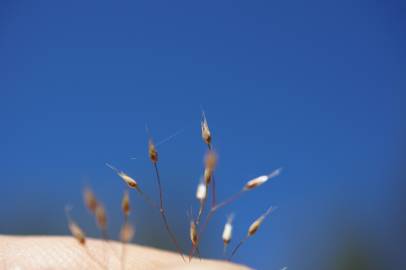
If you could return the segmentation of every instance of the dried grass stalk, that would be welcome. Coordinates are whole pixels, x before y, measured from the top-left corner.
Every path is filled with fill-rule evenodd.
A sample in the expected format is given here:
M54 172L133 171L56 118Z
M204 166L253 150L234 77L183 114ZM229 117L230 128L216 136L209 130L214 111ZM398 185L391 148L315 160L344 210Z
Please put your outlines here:
M255 234L258 230L265 219L270 213L276 209L275 207L269 207L267 211L254 221L249 227L247 234L239 243L234 249L231 254L228 260L232 260L231 259L236 253L246 240L247 240Z
M158 162L158 153L154 144L151 136L148 134L149 136L148 145L148 149L149 157L154 167L158 188L160 202L159 207L159 209L165 228L169 235L178 252L184 261L185 261L182 250L179 244L178 243L177 239L170 226L167 218L164 206L163 196L163 192L160 175L157 162ZM150 133L149 132L148 127L147 129L147 133Z

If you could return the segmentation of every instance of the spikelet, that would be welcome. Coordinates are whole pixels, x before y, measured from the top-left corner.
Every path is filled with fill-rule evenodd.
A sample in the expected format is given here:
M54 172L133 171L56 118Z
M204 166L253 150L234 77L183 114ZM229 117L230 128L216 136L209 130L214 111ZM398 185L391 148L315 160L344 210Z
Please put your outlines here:
M131 177L122 171L121 171L117 169L113 166L107 163L106 162L106 166L107 166L117 173L118 176L131 188L133 188L137 190L138 191L140 191L137 181L135 180Z
M208 145L212 144L211 143L211 139L212 139L210 130L209 129L206 117L205 116L204 112L202 112L201 130L201 133L203 141Z
M198 235L196 225L194 221L191 221L190 224L190 239L192 243L193 246L196 246L198 242Z
M126 218L129 216L130 210L130 202L129 195L128 191L125 191L122 199L122 205L121 203L123 213Z
M85 235L81 228L74 222L73 221L69 221L69 225L68 223L69 229L72 235L80 244L85 245L86 239Z
M196 197L200 202L204 201L207 195L207 187L205 183L201 182L200 182L197 188L196 193Z
M154 162L154 164L158 162L158 153L156 149L155 145L152 140L153 139L149 139L148 143L148 147L149 157L152 162L153 164Z
M83 195L84 201L86 206L89 210L90 212L94 214L98 205L98 202L94 194L90 188L86 187L84 190Z
M107 218L105 209L100 203L97 207L95 212L96 220L98 227L102 230L106 230L107 226Z
M65 209L65 213L68 220L68 226L69 230L72 235L81 245L85 245L86 239L85 233L83 231L79 226L79 225L74 222L71 217L70 218L69 212L71 208L70 206L66 206Z
M263 184L269 180L279 175L281 175L280 174L282 170L281 168L278 168L268 175L263 175L255 178L251 180L246 183L243 189L246 190L250 190L255 188Z
M230 242L231 242L232 236L232 232L233 228L232 224L234 216L234 215L231 214L227 219L227 221L225 224L223 231L222 237L224 245L224 247L225 249Z
M260 226L264 220L274 209L273 207L270 207L266 212L253 222L250 226L248 230L248 232L247 236L249 237L255 234L258 230Z
M135 232L134 227L129 223L125 223L122 227L120 233L120 239L123 243L127 243L131 241L133 239Z
M211 150L210 150L206 153L205 160L205 165L204 176L204 180L207 185L211 182L211 180L215 167L217 163L217 156L215 152Z

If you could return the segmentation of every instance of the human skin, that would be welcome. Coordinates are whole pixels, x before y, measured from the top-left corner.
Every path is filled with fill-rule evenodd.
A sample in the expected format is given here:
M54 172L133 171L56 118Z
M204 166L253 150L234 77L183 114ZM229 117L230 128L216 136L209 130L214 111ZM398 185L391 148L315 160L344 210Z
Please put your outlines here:
M179 254L174 253L153 248L130 244L125 246L125 264L123 268L122 257L123 246L120 242L110 241L107 243L103 241L94 239L86 239L86 245L82 246L73 237L57 236L0 236L0 269L30 269L34 270L39 269L68 269L72 270L79 269L115 269L122 270L126 269L130 270L147 269L151 270L158 269L172 270L176 269L185 270L215 269L228 270L246 270L250 269L247 267L223 261L219 261L194 258L191 263L183 261Z

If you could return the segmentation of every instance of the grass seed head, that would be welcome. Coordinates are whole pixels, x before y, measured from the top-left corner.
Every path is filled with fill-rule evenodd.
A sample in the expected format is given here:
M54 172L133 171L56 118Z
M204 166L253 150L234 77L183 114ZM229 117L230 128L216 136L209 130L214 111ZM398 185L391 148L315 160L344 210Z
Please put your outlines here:
M72 235L81 245L85 245L86 239L85 233L83 231L72 219L70 216L69 212L71 209L71 207L69 206L65 206L65 213L68 220L68 226L69 230Z
M125 216L128 216L130 212L130 200L128 191L125 191L122 199L122 210Z
M263 222L267 216L268 215L275 209L272 207L270 207L267 211L253 222L250 226L248 230L248 235L249 237L255 234L258 230L260 226Z
M208 126L207 120L205 116L204 111L202 114L201 129L201 133L203 141L208 145L210 145L212 140L211 133Z
M107 218L105 208L100 204L99 204L96 209L95 213L96 217L96 221L99 228L103 230L105 230L107 227Z
M148 146L149 157L150 159L153 163L157 163L158 161L158 153L156 149L155 145L152 140L153 139L149 139Z
M127 184L130 188L138 189L138 183L131 177L123 172L119 172L118 174Z
M196 225L194 221L191 221L190 224L190 239L192 243L193 246L196 246L198 241L198 237Z
M269 180L281 174L282 169L280 168L267 175L263 175L253 179L247 182L244 187L244 190L250 190L255 188L263 184Z
M207 168L205 168L204 173L204 180L206 184L206 185L210 184L212 175L212 170L211 170Z
M98 205L98 202L94 194L91 189L87 187L87 188L84 189L83 195L85 204L88 209L94 214Z
M131 177L122 171L121 171L117 169L113 166L107 163L106 162L106 166L107 166L117 173L118 176L131 188L139 190L138 182Z
M84 233L80 227L74 222L73 221L69 221L69 229L73 237L82 245L84 245L86 241L86 238Z
M209 184L211 181L212 176L217 163L217 156L215 152L211 150L210 150L206 153L205 160L205 165L204 176L204 180L206 184Z
M126 243L130 242L133 238L135 233L134 227L129 223L125 223L122 227L120 233L120 240L125 243Z
M227 220L224 227L222 237L224 245L225 246L227 246L230 242L232 238L232 234L233 228L232 224L233 220L233 215L230 215Z
M196 198L200 201L201 201L205 200L207 193L207 187L205 183L201 182L200 182L197 188L196 193Z

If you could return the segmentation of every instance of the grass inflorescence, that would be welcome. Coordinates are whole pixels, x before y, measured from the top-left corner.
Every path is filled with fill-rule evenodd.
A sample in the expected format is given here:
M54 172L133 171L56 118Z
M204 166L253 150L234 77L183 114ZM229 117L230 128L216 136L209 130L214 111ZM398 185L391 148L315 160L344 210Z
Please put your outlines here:
M191 214L190 218L189 235L191 245L188 255L190 262L197 251L199 255L199 246L203 238L204 233L210 221L218 210L231 204L238 199L244 194L253 190L263 185L271 179L281 174L282 169L279 168L267 174L259 176L246 182L246 184L229 197L218 202L216 196L216 192L215 171L218 164L218 158L215 150L212 144L213 140L212 133L209 127L207 119L204 112L202 112L201 129L201 136L203 141L207 148L204 160L204 165L201 179L198 184L195 195L198 202L198 211L195 217ZM116 173L126 185L127 189L124 191L121 203L121 209L123 216L123 223L119 235L119 239L122 243L121 260L122 269L125 269L126 245L131 242L135 234L135 228L130 222L129 216L132 210L130 202L130 195L131 191L145 200L148 205L159 212L165 229L176 250L185 263L185 251L180 245L175 234L170 225L166 212L164 196L164 184L161 180L160 171L158 165L159 157L157 148L147 128L148 138L147 144L148 152L148 157L152 164L158 191L159 202L156 202L141 189L139 181L108 163L105 164ZM99 229L103 239L108 243L109 239L107 232L108 221L105 207L97 198L90 187L86 187L83 191L84 204L94 218ZM246 234L231 251L230 255L227 257L230 261L243 244L251 237L255 235L265 219L276 207L269 207L267 211L258 218L250 225ZM68 206L65 211L67 216L69 229L73 237L86 249L86 237L83 231L70 215L70 209ZM234 214L230 214L227 218L221 237L224 248L224 253L226 256L227 248L232 242L234 222ZM206 202L210 194L211 198L211 203ZM93 258L99 263L96 258Z

